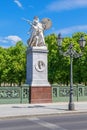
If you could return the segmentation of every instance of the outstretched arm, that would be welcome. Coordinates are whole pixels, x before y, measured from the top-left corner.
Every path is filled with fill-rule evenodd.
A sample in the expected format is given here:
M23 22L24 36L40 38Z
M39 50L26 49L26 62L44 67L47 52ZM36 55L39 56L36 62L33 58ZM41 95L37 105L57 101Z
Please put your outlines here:
M32 25L32 22L29 20L24 18L22 19L28 23L28 24Z

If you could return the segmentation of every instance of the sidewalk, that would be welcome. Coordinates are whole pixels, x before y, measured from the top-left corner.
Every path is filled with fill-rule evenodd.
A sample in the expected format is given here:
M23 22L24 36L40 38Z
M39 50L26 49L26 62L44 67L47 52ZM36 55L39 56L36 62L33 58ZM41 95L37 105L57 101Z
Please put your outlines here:
M87 102L76 102L74 103L75 105L75 111L69 111L68 108L68 103L54 103L38 104L8 104L0 105L0 119L5 118L21 117L25 117L28 116L26 117L30 116L28 117L34 116L49 115L56 114L54 115L61 114L67 114L78 113L87 112Z

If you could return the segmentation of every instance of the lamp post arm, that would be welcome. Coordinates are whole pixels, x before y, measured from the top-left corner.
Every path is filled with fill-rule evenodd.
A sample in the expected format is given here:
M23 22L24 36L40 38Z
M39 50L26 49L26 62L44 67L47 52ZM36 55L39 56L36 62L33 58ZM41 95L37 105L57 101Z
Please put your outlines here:
M71 54L71 50L69 48L66 52L62 51L61 47L59 50L59 53L64 56L70 56Z
M60 47L59 49L59 53L64 56L72 56L74 58L78 58L82 56L82 51L81 53L77 53L73 48L73 45L72 47L70 46L68 50L65 52L64 53Z
M76 58L78 58L82 56L82 51L81 53L77 53L74 49L73 57Z

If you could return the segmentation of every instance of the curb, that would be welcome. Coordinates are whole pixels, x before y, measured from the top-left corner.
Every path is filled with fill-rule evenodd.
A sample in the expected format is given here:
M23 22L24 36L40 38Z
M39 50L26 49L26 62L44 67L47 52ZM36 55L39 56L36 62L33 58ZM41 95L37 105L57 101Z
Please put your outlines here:
M29 118L36 117L49 116L56 116L60 115L58 116L67 115L65 114L70 115L79 114L83 114L87 113L87 111L68 111L66 112L61 112L55 113L41 114L27 115L16 115L8 116L0 117L1 120L7 119L11 120L9 119L17 119L20 118L18 119L23 118Z

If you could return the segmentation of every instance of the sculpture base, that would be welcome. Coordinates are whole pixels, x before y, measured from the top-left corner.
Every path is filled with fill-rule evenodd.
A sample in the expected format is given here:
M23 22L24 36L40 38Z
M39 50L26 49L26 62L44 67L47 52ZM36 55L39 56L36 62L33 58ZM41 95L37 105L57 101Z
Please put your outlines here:
M36 87L31 87L30 90L30 103L51 103L52 101L52 88L48 86L49 87L45 86L47 87L44 86L40 87L36 86L38 87L34 86Z

